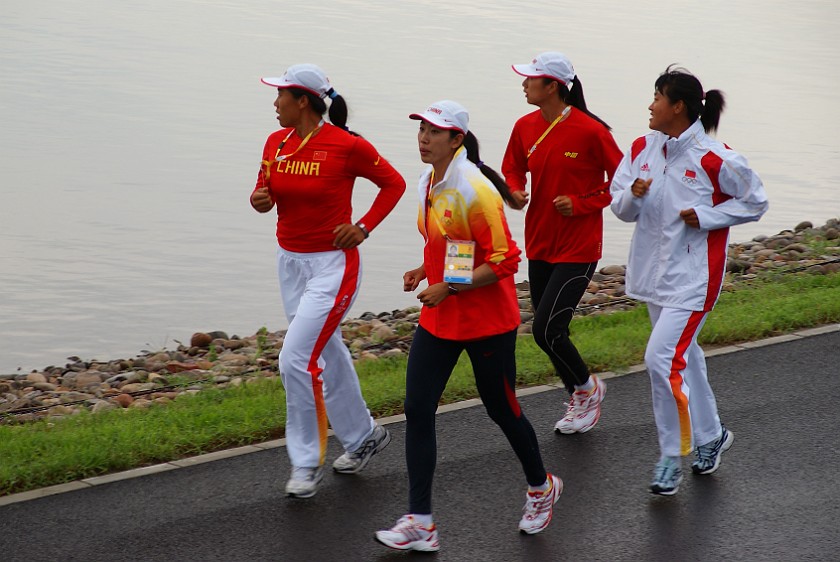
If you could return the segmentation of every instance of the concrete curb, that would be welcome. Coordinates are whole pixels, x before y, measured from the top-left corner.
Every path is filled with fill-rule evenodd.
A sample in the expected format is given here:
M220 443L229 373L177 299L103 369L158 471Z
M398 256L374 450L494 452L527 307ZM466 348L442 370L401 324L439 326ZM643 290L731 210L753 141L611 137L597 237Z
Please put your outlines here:
M80 480L0 497L0 507L11 504L33 500L53 495L85 489L96 486L168 471L270 449L280 448L286 445L285 438L262 443L214 452L164 463ZM840 331L840 324L830 324L821 327L803 330L788 334L745 343L715 348L704 349L706 357L713 357L750 349L754 349L785 342L794 341L813 336L836 332ZM438 413L450 412L481 405L480 399L471 399L438 407ZM631 366L618 372L597 373L603 379L615 378L645 371L645 366L641 364ZM551 384L521 389L515 393L519 397L561 389L562 385ZM405 421L405 415L396 415L377 419L378 423L385 425Z

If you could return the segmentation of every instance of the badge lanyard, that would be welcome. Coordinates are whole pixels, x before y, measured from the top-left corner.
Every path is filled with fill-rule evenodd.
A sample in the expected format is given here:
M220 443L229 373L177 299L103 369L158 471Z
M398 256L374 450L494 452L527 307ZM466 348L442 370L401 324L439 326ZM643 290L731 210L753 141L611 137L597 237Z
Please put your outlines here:
M469 240L454 240L446 233L441 220L434 208L431 198L431 191L434 184L434 171L432 171L426 197L426 236L428 237L430 215L434 215L434 221L437 225L445 241L444 266L443 280L448 283L458 283L471 284L473 279L475 248L475 241Z
M275 162L280 162L285 161L290 158L298 152L307 144L311 137L321 129L325 122L322 118L317 127L310 132L302 141L300 145L291 153L286 155L281 155L280 152L295 131L293 128L279 144L275 156ZM262 163L265 167L265 180L267 183L270 176L270 168L271 162L263 159Z
M569 113L571 109L571 105L567 105L561 113L550 125L532 146L529 150L526 158L530 158L533 153L541 142L562 119Z

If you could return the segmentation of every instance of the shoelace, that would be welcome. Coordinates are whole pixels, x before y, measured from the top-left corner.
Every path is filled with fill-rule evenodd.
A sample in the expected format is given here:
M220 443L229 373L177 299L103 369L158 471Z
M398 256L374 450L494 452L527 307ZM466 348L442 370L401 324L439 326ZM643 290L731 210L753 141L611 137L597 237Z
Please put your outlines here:
M723 442L724 438L724 434L719 439L710 444L705 445L697 447L697 452L698 460L702 462L707 462L712 461L718 449Z
M564 402L564 406L566 406L566 412L564 416L564 418L572 416L574 416L575 412L575 402L573 398L572 398L570 402Z
M657 471L655 475L654 480L658 482L664 482L670 470L675 474L677 468L670 464L663 464L661 465L657 465ZM672 475L669 480L673 478L673 473Z
M368 454L376 445L376 441L375 436L365 442L362 447L350 453L350 456L357 459L362 458Z
M294 467L291 475L293 480L308 481L314 480L317 473L317 469L311 469L303 467Z
M523 509L529 519L533 519L539 515L539 514L547 512L553 504L551 501L554 493L554 484L552 483L551 487L547 490L543 492L527 492L528 499Z
M419 524L415 522L409 516L402 516L393 530L404 535L407 539L412 541L425 540L431 534L431 530L426 529Z

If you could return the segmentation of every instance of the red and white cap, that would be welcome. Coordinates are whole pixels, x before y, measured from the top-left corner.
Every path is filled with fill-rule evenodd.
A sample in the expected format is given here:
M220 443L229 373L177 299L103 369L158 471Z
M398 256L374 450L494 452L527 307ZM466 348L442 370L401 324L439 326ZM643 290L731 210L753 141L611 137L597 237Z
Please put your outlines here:
M545 52L540 54L529 64L524 64L512 65L513 70L520 75L528 77L544 77L559 81L565 85L567 85L572 82L575 76L575 70L570 60L563 53L557 52Z
M290 66L281 77L265 77L261 78L261 82L267 85L279 88L299 88L307 91L322 98L327 97L333 89L327 77L322 69L313 64L304 63Z
M449 100L441 100L430 105L422 114L418 113L409 114L409 118L415 120L422 120L442 129L457 130L465 134L468 132L469 115L467 110L461 105L456 102Z

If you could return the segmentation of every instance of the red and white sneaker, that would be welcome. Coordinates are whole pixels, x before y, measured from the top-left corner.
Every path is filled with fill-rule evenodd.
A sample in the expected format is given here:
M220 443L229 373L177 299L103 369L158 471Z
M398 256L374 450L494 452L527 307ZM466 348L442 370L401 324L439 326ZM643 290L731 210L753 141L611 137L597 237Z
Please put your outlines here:
M590 392L579 390L574 392L565 415L555 426L555 431L566 434L579 433L585 433L594 427L600 418L601 410L601 405L606 393L606 384L597 377L591 375L596 387Z
M519 525L519 530L524 533L529 534L535 534L545 529L549 524L552 518L554 504L557 502L563 490L563 483L561 479L551 474L548 474L548 479L550 483L549 489L545 491L528 492L526 496L526 502L523 508L524 513Z
M576 413L574 396L570 398L570 402L564 404L567 408L564 416L555 425L555 432L566 434L570 434L575 433L574 422Z
M440 547L436 527L433 522L429 528L425 527L414 519L412 515L408 514L401 517L393 528L386 530L380 530L375 533L375 539L382 544L391 548L399 550L410 550L431 552L438 551Z

